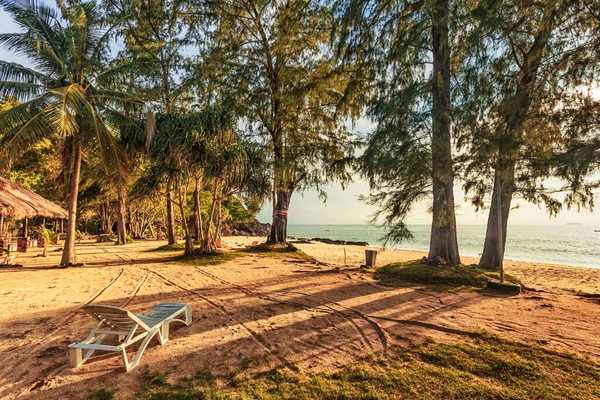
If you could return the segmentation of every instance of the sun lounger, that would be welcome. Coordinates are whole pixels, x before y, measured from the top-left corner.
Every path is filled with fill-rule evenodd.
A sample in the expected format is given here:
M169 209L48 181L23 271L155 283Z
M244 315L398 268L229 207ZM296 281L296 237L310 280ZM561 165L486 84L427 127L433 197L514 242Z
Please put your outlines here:
M175 321L190 325L192 321L192 312L190 304L176 303L162 303L154 306L148 313L135 315L127 310L111 306L90 304L85 306L81 309L98 321L88 336L84 341L69 345L71 366L77 367L84 363L96 350L103 351L121 352L126 371L128 372L137 365L145 349L153 337L158 334L158 339L161 345L169 341L169 324ZM141 340L143 340L132 362L128 360L126 352L128 346ZM108 335L118 336L119 344L115 345L105 345L101 344ZM82 350L87 350L84 356Z
M6 265L7 266L11 264L15 257L15 256L6 255L3 259L2 265Z

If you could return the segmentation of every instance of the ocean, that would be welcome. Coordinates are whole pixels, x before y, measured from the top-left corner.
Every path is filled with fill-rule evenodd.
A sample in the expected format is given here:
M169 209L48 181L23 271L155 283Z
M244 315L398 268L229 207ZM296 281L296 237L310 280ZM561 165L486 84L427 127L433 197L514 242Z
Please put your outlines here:
M506 259L522 261L528 261L600 268L600 232L594 232L600 228L596 225L565 225L561 226L551 225L542 226L530 225L509 225L505 255ZM383 246L381 238L385 232L382 227L371 225L288 225L288 235L300 238L312 238L319 237L339 240L360 241L365 241L374 246ZM482 225L458 225L457 230L460 253L466 256L479 256L483 249L486 227ZM406 241L392 247L399 249L428 251L430 236L430 225L414 225L410 227L414 235L414 240Z

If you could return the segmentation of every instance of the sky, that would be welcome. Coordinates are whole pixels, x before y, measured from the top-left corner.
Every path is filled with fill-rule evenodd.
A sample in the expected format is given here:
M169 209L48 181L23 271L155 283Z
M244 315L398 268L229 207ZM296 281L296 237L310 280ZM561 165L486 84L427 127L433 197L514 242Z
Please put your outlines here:
M376 208L359 200L360 195L369 195L368 183L355 176L355 181L343 190L339 183L334 183L326 187L327 201L320 200L316 191L309 191L302 193L294 193L291 200L289 212L289 224L308 224L313 225L336 224L367 224ZM600 220L600 211L596 209L593 213L588 211L564 210L556 217L550 219L546 211L524 201L517 199L512 202L518 208L512 209L509 221L510 225L564 225L568 223L597 224ZM455 187L455 193L457 224L462 225L485 225L487 221L488 210L477 212L464 197L459 183ZM415 206L407 221L410 224L431 224L431 214L427 211L430 206L426 201ZM0 60L20 63L27 66L32 66L31 61L19 55L0 48ZM17 27L4 10L0 10L0 33L16 32ZM373 128L373 123L366 119L360 119L352 129L362 135L369 133ZM272 205L267 202L257 216L258 220L262 222L271 222ZM600 206L600 196L596 196L595 202Z

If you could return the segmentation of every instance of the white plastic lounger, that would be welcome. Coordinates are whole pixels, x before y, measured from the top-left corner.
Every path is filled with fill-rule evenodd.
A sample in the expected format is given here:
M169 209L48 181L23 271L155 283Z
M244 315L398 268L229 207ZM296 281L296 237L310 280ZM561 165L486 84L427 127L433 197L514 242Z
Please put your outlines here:
M112 306L88 304L81 309L98 321L88 336L84 341L69 345L71 367L77 367L84 363L96 350L105 351L121 352L126 371L128 372L137 365L144 351L151 340L157 333L161 345L169 341L169 323L177 321L189 326L192 321L192 312L190 304L176 303L162 303L154 306L148 313L135 315L127 310ZM143 339L143 340L131 364L126 355L127 347ZM120 345L102 345L101 343L109 335L119 336ZM82 350L88 351L82 357ZM182 316L185 315L185 320L177 318Z

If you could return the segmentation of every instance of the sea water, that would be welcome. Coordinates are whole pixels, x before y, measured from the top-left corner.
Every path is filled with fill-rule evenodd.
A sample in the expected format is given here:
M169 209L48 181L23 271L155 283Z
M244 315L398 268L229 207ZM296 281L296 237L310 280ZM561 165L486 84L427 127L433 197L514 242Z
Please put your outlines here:
M527 225L509 225L505 254L506 259L560 264L600 268L600 232L596 232L600 227L596 225L549 225L543 226ZM385 229L381 227L372 225L288 225L288 234L291 236L311 239L316 237L352 241L365 241L374 246L383 246L382 237L385 233ZM458 225L457 230L459 249L462 255L479 256L483 249L486 229L485 225ZM430 225L414 225L409 227L413 233L415 239L391 246L398 249L428 251L430 236Z

